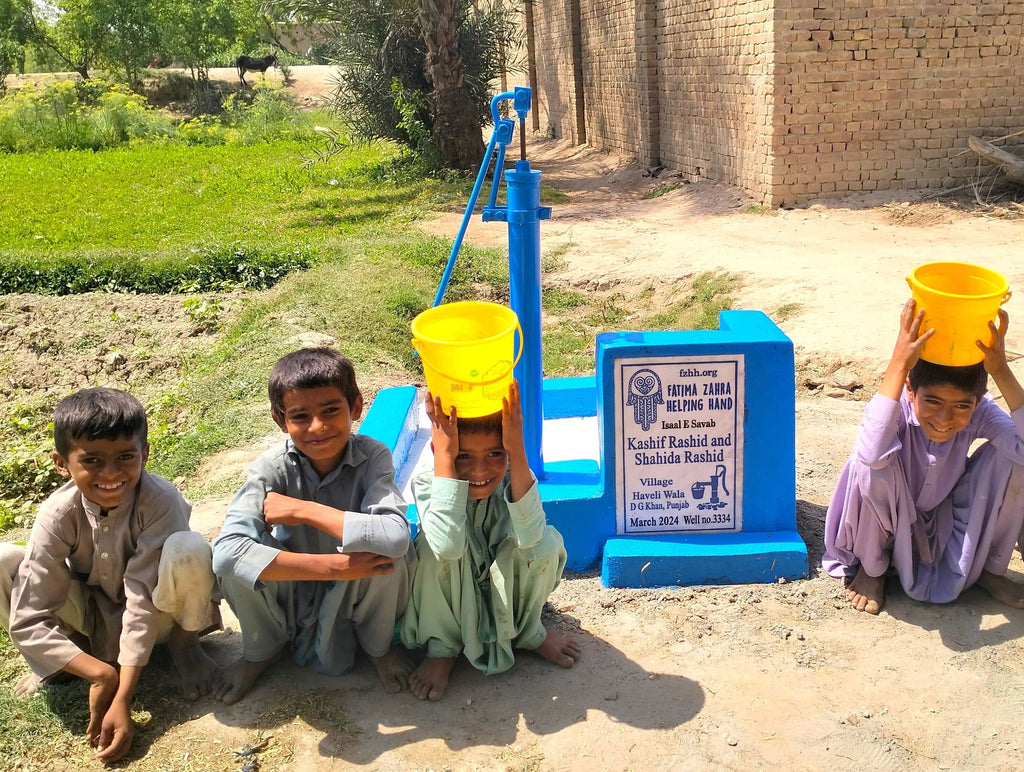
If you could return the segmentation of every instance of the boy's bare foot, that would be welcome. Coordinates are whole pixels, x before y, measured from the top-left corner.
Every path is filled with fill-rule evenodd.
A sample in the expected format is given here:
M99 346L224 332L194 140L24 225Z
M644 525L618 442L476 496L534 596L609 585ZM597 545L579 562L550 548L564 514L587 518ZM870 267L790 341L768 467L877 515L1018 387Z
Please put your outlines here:
M397 693L409 687L409 681L413 668L412 662L392 645L387 653L379 657L371 657L378 674L387 693Z
M428 699L432 701L439 701L443 696L449 681L449 675L456 658L446 657L428 657L413 671L409 679L410 689L415 696L421 700Z
M64 671L59 671L43 679L32 672L24 676L18 681L13 690L15 697L27 697L32 695L39 691L43 686L54 684L61 684L68 683L75 679L75 676Z
M176 625L168 640L168 648L179 675L183 698L189 701L195 701L201 697L216 694L223 689L226 683L221 669L205 652L199 643L198 634L194 632L186 632Z
M230 666L224 676L222 684L213 696L228 704L235 704L248 692L262 672L274 662L280 658L281 652L269 658L259 661L249 661L241 657Z
M557 632L548 631L545 640L533 651L546 660L564 668L571 668L579 658L582 650L580 644L575 640Z
M1016 582L1003 575L997 575L983 570L978 580L977 584L989 592L994 599L1015 608L1024 608L1024 585Z
M36 693L43 685L43 680L34 673L29 673L20 679L15 686L13 691L16 697L27 697Z
M874 577L869 576L862 567L858 567L858 572L846 587L847 597L856 610L875 615L879 614L884 602L885 575Z

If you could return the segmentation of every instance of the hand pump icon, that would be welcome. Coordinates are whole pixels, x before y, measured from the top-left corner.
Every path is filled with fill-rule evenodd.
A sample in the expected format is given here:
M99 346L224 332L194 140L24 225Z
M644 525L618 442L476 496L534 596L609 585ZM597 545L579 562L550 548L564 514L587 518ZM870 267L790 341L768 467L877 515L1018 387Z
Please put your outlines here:
M691 494L694 499L699 500L703 499L706 488L711 487L711 497L709 501L698 504L697 509L702 510L714 510L726 508L727 503L719 499L719 486L727 496L730 492L726 486L727 468L719 463L716 467L715 474L707 481L694 482L691 487Z

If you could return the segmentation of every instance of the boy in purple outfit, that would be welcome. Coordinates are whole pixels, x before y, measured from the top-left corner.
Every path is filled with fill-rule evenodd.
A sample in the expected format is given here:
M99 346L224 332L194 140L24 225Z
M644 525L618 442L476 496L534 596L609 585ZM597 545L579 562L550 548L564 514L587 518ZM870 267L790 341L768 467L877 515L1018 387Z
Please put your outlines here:
M990 347L977 341L985 359L976 365L954 368L920 360L921 349L933 331L919 335L924 311L916 312L913 299L902 310L899 334L879 391L867 405L853 452L841 474L826 515L823 566L830 575L847 578L847 595L856 610L878 615L883 603L886 571L894 568L907 595L917 600L936 603L950 602L975 582L1001 602L1024 609L1024 586L1004 576L1024 519L1024 391L1007 364L1004 345L1009 316L1000 309L998 327L990 321L993 339ZM1008 407L1009 416L986 393L987 377L991 375ZM988 440L969 455L973 441Z

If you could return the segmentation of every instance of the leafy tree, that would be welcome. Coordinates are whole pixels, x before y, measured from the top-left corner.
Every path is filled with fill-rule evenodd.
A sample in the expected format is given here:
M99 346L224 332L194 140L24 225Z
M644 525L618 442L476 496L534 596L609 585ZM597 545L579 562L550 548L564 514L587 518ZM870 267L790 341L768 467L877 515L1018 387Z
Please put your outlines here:
M131 87L137 87L140 82L142 68L153 59L159 48L160 33L157 21L161 0L103 0L107 29L99 55L99 60L113 71L120 74Z
M160 23L162 34L162 54L188 68L195 82L194 94L197 110L207 109L213 100L209 82L209 69L217 56L228 49L236 39L253 35L257 26L265 20L257 5L257 0L162 0Z
M479 165L484 154L480 123L475 119L472 98L466 84L466 71L459 47L458 0L419 0L418 18L426 48L425 72L433 87L429 95L434 143L444 164L453 168L469 170Z
M162 42L165 55L187 67L195 79L204 82L208 80L210 63L219 52L227 48L237 33L236 9L243 5L251 5L244 0L163 0L161 13Z
M33 37L37 44L50 50L71 69L85 79L90 77L90 70L95 64L109 32L109 12L105 0L57 0L52 6L36 7ZM56 16L51 25L41 11L51 10Z
M515 49L519 37L515 10L507 0L273 0L272 9L306 22L331 21L340 32L325 52L341 69L333 106L351 122L358 133L366 137L392 139L408 146L427 160L435 158L446 167L470 170L479 164L484 151L480 128L489 122L490 83L502 73L502 48Z
M30 39L32 28L32 11L31 0L0 0L0 96L5 91L4 78L16 69L23 71L26 45Z

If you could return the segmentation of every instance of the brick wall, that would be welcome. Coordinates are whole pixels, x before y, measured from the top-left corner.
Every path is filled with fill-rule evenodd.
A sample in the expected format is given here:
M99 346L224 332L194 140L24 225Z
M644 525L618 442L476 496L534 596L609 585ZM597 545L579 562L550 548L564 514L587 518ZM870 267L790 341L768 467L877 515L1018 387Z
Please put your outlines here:
M577 143L584 141L577 130L575 118L576 100L573 72L573 58L569 0L544 0L544 2L533 2L537 81L533 105L540 119L540 130L546 134L566 138Z
M658 0L657 64L659 73L661 162L694 178L705 178L739 184L762 197L769 192L772 173L771 148L772 141L773 85L772 0Z
M637 97L639 70L635 40L636 0L579 0L582 26L582 74L585 97L585 120L588 143L615 151L637 154L641 139L639 105Z
M813 195L865 190L951 186L968 179L978 166L974 153L961 154L969 135L993 137L1024 128L1024 62L1020 58L1024 19L1024 2L978 3L944 0L920 3L867 0L849 0L836 6L821 0L776 0L776 145L772 203L793 203Z
M964 182L977 168L977 158L963 151L968 135L992 137L1024 129L1024 60L1020 58L1024 21L1024 0L988 4L949 0L838 0L544 0L533 5L536 40L537 100L541 130L668 165L691 176L737 184L771 205L793 204L815 196L862 190L950 186ZM1024 144L1023 136L1005 144Z

